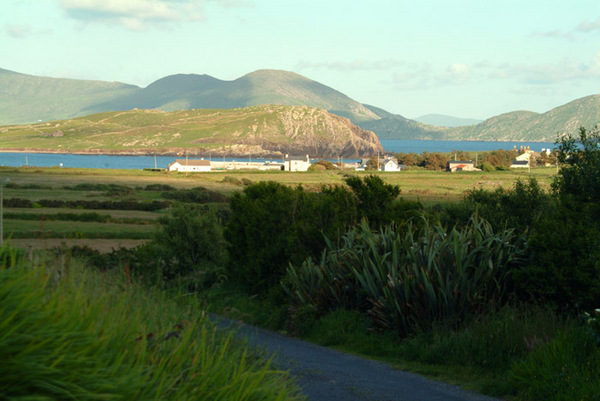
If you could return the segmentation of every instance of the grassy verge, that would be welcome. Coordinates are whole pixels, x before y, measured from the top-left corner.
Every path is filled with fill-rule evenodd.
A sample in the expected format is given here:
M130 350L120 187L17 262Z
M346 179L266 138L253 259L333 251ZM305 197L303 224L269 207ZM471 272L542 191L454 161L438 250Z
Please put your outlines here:
M6 247L0 251L4 262L0 271L0 359L11 363L0 364L0 393L9 399L148 400L291 400L300 399L285 373L275 370L258 354L251 352L231 336L216 329L206 318L195 298L183 293L168 294L155 288L143 288L133 283L126 272L99 274L88 270L77 264L57 260L55 266L41 258L20 262Z

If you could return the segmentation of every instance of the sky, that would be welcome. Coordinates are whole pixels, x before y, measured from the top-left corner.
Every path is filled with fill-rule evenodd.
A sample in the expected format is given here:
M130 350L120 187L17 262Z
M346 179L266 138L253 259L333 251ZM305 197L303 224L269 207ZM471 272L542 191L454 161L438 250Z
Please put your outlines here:
M544 112L581 97L600 93L600 0L280 0L2 0L0 6L0 68L27 74L52 77L123 82L143 87L162 77L179 73L207 74L222 80L233 80L258 69L277 69L291 71L331 87L362 103L369 104L409 118L434 113L466 118L482 119L517 110Z

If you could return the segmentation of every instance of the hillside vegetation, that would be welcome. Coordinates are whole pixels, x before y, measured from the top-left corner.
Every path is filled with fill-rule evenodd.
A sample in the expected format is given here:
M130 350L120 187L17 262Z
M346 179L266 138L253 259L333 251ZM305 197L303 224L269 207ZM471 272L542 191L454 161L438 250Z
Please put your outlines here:
M528 111L517 111L500 115L489 119L477 125L473 126L452 128L446 134L446 139L452 139L456 140L467 138L475 140L514 141L519 141L523 140L552 142L556 140L558 136L563 136L567 133L575 131L581 126L592 127L600 122L600 95L593 95L578 99L541 114Z
M182 155L245 156L249 154L278 157L285 153L326 157L365 157L384 151L374 133L357 128L348 120L319 109L297 106L262 105L248 108L220 110L208 109L165 112L154 110L133 110L122 112L107 112L74 119L0 128L0 149L7 151L26 151L113 154L161 154Z

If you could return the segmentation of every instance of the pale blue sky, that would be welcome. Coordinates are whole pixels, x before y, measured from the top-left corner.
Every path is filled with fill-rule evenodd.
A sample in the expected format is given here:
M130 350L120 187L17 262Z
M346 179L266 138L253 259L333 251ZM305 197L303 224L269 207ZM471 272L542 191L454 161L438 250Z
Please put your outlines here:
M220 79L231 80L258 69L279 69L293 71L343 92L354 99L411 118L430 113L483 119L514 110L546 111L577 98L600 93L600 0L366 0L2 0L0 7L0 68L35 75L125 82L143 87L164 76L179 73L207 74Z

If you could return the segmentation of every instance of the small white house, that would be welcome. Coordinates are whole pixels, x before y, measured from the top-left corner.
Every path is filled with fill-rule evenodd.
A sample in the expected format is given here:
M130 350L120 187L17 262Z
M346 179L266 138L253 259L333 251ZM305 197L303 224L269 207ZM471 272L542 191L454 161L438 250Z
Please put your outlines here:
M510 167L513 168L529 168L530 166L531 158L534 152L529 150L528 150L523 153L517 156L516 158L512 163Z
M177 159L171 163L167 166L167 170L173 172L206 172L211 171L211 163L209 160L199 159Z
M388 158L384 161L383 162L381 166L381 171L389 172L392 171L400 171L401 169L396 159L389 157L391 158Z
M290 156L286 154L284 160L283 170L286 171L296 172L297 171L307 171L310 166L310 160L309 155L301 156Z

